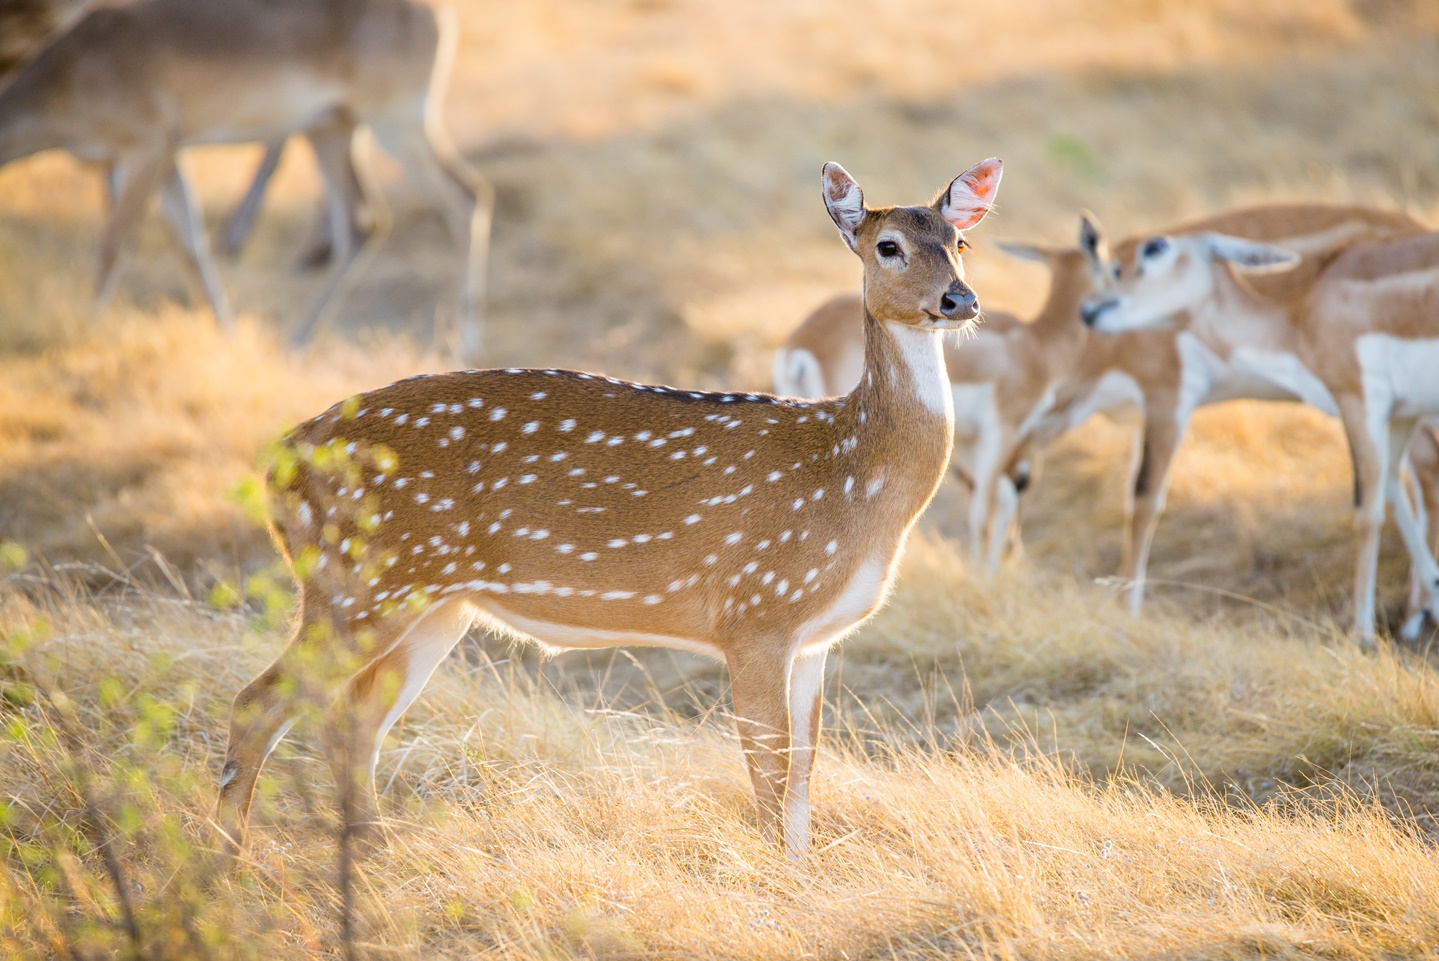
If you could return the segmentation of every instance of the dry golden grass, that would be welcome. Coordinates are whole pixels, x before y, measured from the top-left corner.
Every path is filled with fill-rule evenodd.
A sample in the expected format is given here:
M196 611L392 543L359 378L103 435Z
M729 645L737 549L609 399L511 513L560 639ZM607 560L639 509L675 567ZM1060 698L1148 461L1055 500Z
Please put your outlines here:
M1336 425L1291 405L1236 404L1201 412L1181 453L1154 553L1152 605L1138 621L1121 614L1101 579L1117 566L1130 428L1096 421L1055 447L1025 508L1027 558L986 583L967 578L951 539L961 532L962 496L946 485L911 547L894 602L831 660L812 864L787 866L754 835L748 785L726 715L723 669L683 653L576 654L548 664L480 637L466 643L390 740L380 778L398 837L358 875L359 936L372 957L1395 957L1439 954L1435 813L1439 813L1439 683L1426 650L1359 655L1343 637L1350 601L1349 466ZM970 273L985 302L1023 312L1043 299L1043 274L988 249L989 237L1066 241L1083 205L1123 232L1267 198L1353 200L1404 207L1439 224L1439 7L1411 0L1067 4L1026 0L980 10L932 0L530 2L462 5L465 36L448 110L458 141L499 186L491 319L493 363L579 366L700 386L764 384L771 348L815 302L858 279L813 189L821 161L842 160L879 204L926 196L961 167L995 153L1008 162L1001 211L976 233ZM317 281L288 267L303 242L317 185L304 150L289 152L252 251L224 271L246 316L239 336L223 338L196 309L158 223L146 225L109 315L91 318L87 299L102 200L94 177L63 157L44 156L0 171L0 903L0 955L128 956L127 904L146 957L329 957L340 952L329 775L304 729L282 747L266 776L250 859L226 876L214 873L206 824L229 698L283 643L286 592L241 495L266 440L345 394L446 363L428 341L450 323L456 262L441 222L383 171L398 223L314 351L294 358L276 348ZM255 150L224 148L188 158L212 215L242 191ZM1403 552L1385 543L1380 611L1394 626L1405 594Z

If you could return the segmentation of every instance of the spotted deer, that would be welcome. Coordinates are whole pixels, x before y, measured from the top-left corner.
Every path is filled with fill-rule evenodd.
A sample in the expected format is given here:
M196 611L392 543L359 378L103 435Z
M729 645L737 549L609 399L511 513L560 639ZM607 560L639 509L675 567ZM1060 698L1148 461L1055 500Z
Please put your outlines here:
M308 339L373 234L366 190L353 165L352 142L357 125L368 125L384 148L450 200L451 225L464 242L466 267L461 302L461 348L471 356L478 351L492 196L488 183L461 161L443 131L439 110L455 42L454 15L408 0L139 0L91 9L20 68L0 93L0 165L49 149L64 149L82 161L103 164L119 172L115 201L103 233L97 275L97 301L103 305L112 288L118 254L155 195L218 320L228 326L234 317L188 182L177 163L178 150L194 144L263 141L277 152L286 135L301 133L310 141L326 183L334 250L333 267L293 339L299 344Z
M729 667L734 710L765 833L798 858L808 846L810 776L819 724L826 650L883 604L908 533L942 480L952 445L952 402L944 375L941 332L970 324L980 307L963 278L960 233L984 219L1000 183L1001 162L988 159L958 176L927 206L868 208L858 184L836 163L822 168L823 201L846 243L864 263L865 371L849 395L811 402L756 393L708 393L552 369L466 371L410 379L352 398L294 430L271 477L278 540L294 563L300 594L300 622L289 648L236 696L216 816L232 844L241 841L260 765L302 705L301 691L335 702L327 729L331 763L341 787L358 778L371 786L352 823L374 823L373 773L380 741L466 630L475 622L536 641L547 651L632 644L667 646L722 658ZM350 466L323 471L337 457Z
M1107 288L1085 300L1083 321L1100 332L1115 332L1178 323L1211 355L1283 385L1310 404L1337 415L1343 422L1355 468L1355 503L1359 545L1355 579L1355 634L1364 647L1373 645L1379 536L1388 502L1422 584L1429 612L1439 610L1439 570L1399 477L1406 450L1421 419L1439 417L1439 392L1433 375L1439 355L1439 234L1350 246L1336 254L1303 259L1303 237L1279 244L1261 243L1221 233L1203 231L1186 234L1151 236L1139 245ZM1293 286L1287 297L1264 296L1247 277L1295 269L1313 279Z

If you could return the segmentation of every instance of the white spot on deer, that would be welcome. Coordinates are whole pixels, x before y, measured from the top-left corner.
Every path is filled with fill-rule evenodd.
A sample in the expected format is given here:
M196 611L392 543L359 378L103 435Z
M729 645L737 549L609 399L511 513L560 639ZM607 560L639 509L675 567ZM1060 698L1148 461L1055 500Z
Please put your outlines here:
M844 491L847 497L851 497L854 484L854 480L853 476L847 476L844 486Z
M727 544L732 545L739 543L743 537L742 532L733 532L726 536L725 541Z
M568 457L566 452L561 451L553 454L549 457L550 462L555 463L562 461Z
M612 590L600 595L601 599L610 600L615 600L630 599L634 597L634 592L630 591Z
M588 435L585 441L586 444L592 444L604 440L605 436L603 432L599 431L594 431L589 435Z
M728 475L732 474L736 471L736 467L734 465L730 465L724 469L723 474Z
M487 529L488 534L493 535L503 528L499 522L493 522Z
M491 490L499 490L508 485L508 478L503 477L491 482Z
M885 477L882 473L870 480L866 486L866 498L871 498L881 491L885 485Z
M801 497L796 499L793 503L792 508L794 510L798 510L802 508L805 503L805 499Z
M416 503L423 504L428 502L430 498L428 494L423 492L418 492L415 496Z
M775 571L768 571L761 577L761 583L766 586L774 580L775 576Z
M646 543L652 539L650 534L637 534L632 537L633 543L640 544Z
M449 562L442 570L442 574L447 575L453 574L457 567L456 562Z
M758 551L762 551L766 549L771 545L771 541L768 539L764 539L757 544L755 549Z
M512 569L510 564L506 563L502 563L497 569L497 573L502 574L508 573Z
M736 587L741 579L740 575L736 574L728 578L727 582L730 587Z
M532 393L530 400L539 401L544 400L547 395L544 391Z
M692 525L699 522L702 519L701 515L693 514L686 517L683 522L687 525Z
M483 403L482 398L474 397L467 401L467 405L471 408L477 409L481 407Z
M540 455L536 454L532 454L530 455L526 455L522 460L523 463L534 463L538 461Z
M643 598L643 602L648 605L656 605L662 602L662 598L658 595L647 595Z
M556 552L563 554L570 554L574 549L574 545L567 543L562 543L555 547Z
M575 468L569 471L568 475L573 477L582 476L586 473L585 468L579 467L580 468Z
M607 543L607 547L614 549L622 548L628 545L629 542L625 539L621 538L616 538L611 540Z
M579 559L583 561L595 561L599 556L593 552L586 552L581 554Z
M779 540L780 543L785 543L789 541L792 536L792 532L790 530L786 530L781 533Z
M786 579L782 579L776 584L776 588L775 592L777 596L782 596L788 592L789 583Z
M532 483L537 479L537 475L529 474L524 474L519 479L519 484L528 484Z
M525 424L522 429L522 432L527 435L535 433L540 427L540 422L536 421L532 421Z
M825 551L827 555L834 555L837 550L837 541L832 540L826 544Z
M493 422L497 422L503 419L507 415L507 410L501 407L493 409L490 414L490 420Z
M776 470L771 472L767 475L766 480L772 483L779 481L782 477L782 473Z
M549 531L546 529L541 529L534 531L531 535L531 539L537 541L546 539L549 535Z
M395 418L395 425L401 425L405 424L408 420L409 415L406 413L402 413Z
M717 563L718 558L716 554L708 554L703 562L708 566L712 566Z
M464 537L468 535L470 527L468 520L459 522L456 528L460 536Z
M472 461L467 468L467 472L472 475L478 473L481 468L481 463L478 461Z

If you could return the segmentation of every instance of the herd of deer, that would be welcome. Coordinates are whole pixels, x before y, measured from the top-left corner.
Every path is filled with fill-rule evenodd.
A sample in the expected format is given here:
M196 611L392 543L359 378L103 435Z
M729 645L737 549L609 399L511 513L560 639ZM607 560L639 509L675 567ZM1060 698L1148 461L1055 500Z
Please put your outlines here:
M329 705L324 742L355 830L379 823L372 779L382 740L456 642L477 622L555 650L641 644L692 650L725 660L763 831L800 858L808 845L809 795L827 650L883 604L909 532L950 470L971 488L970 553L977 569L994 569L1004 555L1036 450L1095 413L1136 406L1142 418L1122 572L1133 611L1142 603L1147 558L1175 450L1196 407L1233 398L1300 400L1341 417L1353 455L1360 547L1355 586L1355 634L1372 645L1378 530L1390 505L1413 563L1409 636L1439 607L1439 568L1430 549L1439 515L1439 442L1424 422L1439 412L1439 237L1408 216L1365 208L1307 204L1249 208L1107 248L1097 222L1082 216L1077 248L1003 245L1009 253L1045 263L1052 275L1047 303L1031 322L991 311L978 327L979 302L963 279L964 234L990 211L1003 168L989 159L960 174L929 205L869 208L857 183L836 163L822 169L822 195L832 221L864 267L862 294L828 302L795 332L774 360L776 394L687 390L559 369L470 370L412 378L346 400L297 428L280 444L270 476L276 537L299 582L299 620L289 647L235 698L216 818L231 849L242 843L257 777L268 754L308 704ZM453 194L468 243L466 314L478 317L491 192L449 148L436 120L453 32L430 8L398 0L143 0L86 12L21 67L0 93L0 163L53 147L109 167L114 199L99 266L103 293L121 245L155 191L220 321L230 314L176 151L195 142L265 141L268 148L255 184L225 235L241 243L286 137L300 133L313 144L328 190L320 248L336 262L331 280L301 330L305 336L374 228L374 203L355 168L351 141L359 125ZM478 326L470 324L464 348L478 351ZM1400 478L1407 462L1417 499Z

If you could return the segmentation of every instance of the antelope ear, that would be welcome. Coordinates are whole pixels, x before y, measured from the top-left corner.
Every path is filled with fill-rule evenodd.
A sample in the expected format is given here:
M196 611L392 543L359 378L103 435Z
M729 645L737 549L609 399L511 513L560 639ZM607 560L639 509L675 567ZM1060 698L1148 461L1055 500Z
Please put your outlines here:
M996 158L990 158L972 167L953 180L936 201L933 207L956 229L965 230L979 223L992 208L1002 174L1003 164Z
M1096 217L1089 210L1085 210L1080 213L1079 248L1086 253L1092 262L1097 263L1108 259L1109 253L1103 231Z
M834 162L827 162L822 169L822 190L827 210L850 249L857 252L857 232L867 214L861 188L842 166Z
M1208 239L1211 252L1218 259L1225 261L1246 272L1255 273L1272 273L1290 269L1299 264L1302 258L1298 253L1284 248L1220 234L1211 234Z
M1001 252L1013 257L1048 264L1052 252L1048 248L1037 245L1020 242L999 241L994 244Z

